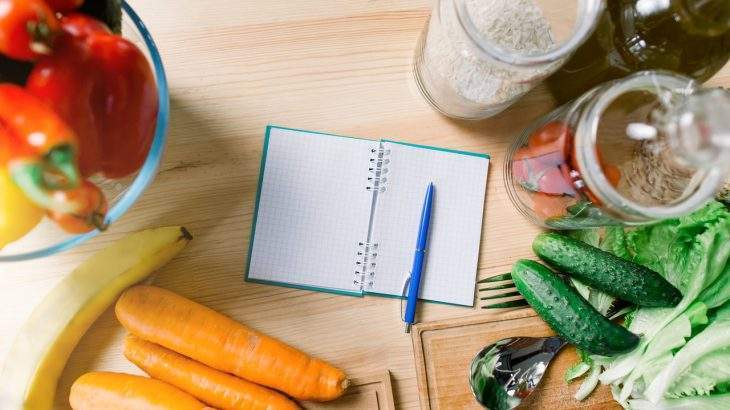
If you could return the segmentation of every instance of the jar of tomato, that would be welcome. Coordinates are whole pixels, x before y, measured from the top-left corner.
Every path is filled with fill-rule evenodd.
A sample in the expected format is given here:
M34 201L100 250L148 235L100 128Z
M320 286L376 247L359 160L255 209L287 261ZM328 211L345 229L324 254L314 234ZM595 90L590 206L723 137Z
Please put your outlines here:
M522 133L507 153L504 176L509 196L520 212L535 223L551 229L575 229L612 225L633 225L649 223L690 213L705 204L722 186L730 170L730 91L719 89L705 89L689 78L662 71L646 71L596 87L576 100L543 117Z

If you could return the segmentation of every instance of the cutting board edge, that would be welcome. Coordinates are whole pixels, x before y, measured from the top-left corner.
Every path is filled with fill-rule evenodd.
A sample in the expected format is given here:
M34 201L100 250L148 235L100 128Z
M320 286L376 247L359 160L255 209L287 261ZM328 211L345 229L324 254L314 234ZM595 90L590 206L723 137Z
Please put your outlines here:
M425 355L422 341L423 333L428 331L486 323L532 317L537 315L532 308L526 309L515 309L488 315L488 319L483 315L479 315L475 314L459 318L441 320L415 324L411 336L416 368L418 395L421 409L426 410L431 409L428 381L427 368L425 364Z

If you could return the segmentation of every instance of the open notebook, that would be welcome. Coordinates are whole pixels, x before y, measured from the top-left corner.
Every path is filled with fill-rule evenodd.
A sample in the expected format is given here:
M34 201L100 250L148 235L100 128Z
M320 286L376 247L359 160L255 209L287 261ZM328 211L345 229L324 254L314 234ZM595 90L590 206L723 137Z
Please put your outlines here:
M356 295L375 294L400 297L412 263L424 194L429 181L435 184L435 192L431 228L420 292L420 299L471 306L473 302L489 156L409 144L386 140L375 141L269 126L266 133L246 280Z

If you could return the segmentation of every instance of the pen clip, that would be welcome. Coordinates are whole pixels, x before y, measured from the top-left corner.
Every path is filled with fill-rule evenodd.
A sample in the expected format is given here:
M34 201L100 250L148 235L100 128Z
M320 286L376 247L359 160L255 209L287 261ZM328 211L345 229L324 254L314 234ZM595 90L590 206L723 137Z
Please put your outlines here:
M408 289L412 275L409 274L404 283L403 288L401 293L400 304L400 313L401 321L405 322L405 317L403 309L403 302L405 298L406 300L406 293Z

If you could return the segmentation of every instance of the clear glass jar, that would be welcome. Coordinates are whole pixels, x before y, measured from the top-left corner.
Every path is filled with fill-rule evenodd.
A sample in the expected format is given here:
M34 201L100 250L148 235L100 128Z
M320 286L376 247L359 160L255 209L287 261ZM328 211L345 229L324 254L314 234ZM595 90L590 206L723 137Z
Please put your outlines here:
M540 0L437 0L428 23L421 36L414 59L414 77L423 97L437 110L450 117L465 119L482 119L499 113L522 96L536 84L556 70L591 33L598 21L604 6L603 0L572 0L575 17L565 13L572 9L564 4L558 8L553 1L551 13L540 7ZM565 39L556 44L554 32Z
M521 134L507 153L504 176L509 196L520 212L536 223L552 229L576 229L617 224L632 225L649 223L690 213L709 201L722 186L730 170L730 92L722 89L704 89L692 79L667 72L645 71L597 87L576 100L543 117Z

